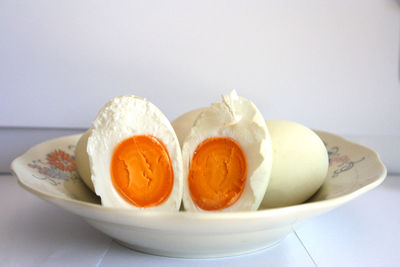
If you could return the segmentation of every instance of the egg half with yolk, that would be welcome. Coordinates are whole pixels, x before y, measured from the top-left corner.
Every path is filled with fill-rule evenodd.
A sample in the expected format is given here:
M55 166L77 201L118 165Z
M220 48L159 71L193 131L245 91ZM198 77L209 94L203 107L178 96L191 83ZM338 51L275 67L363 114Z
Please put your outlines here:
M77 145L76 154L78 171L87 185L93 189L99 195L104 206L135 209L158 210L171 210L178 211L181 203L183 186L182 179L182 157L179 143L173 128L163 113L154 105L145 99L131 95L125 95L111 100L101 109L93 123L92 127L82 136Z
M209 107L204 109L197 117L185 138L181 143L182 147L184 185L183 202L185 210L190 211L243 211L256 210L261 203L268 185L272 162L272 149L270 136L263 117L254 104L248 100L238 96L234 90L223 97L221 102L214 103Z

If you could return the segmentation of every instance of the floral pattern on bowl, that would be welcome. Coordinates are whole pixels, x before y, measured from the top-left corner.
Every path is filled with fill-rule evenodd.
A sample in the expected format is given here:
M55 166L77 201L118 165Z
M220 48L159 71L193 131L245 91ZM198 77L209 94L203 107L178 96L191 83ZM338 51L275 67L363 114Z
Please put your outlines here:
M33 162L26 164L31 168L37 170L39 174L32 174L32 176L38 179L46 181L53 185L60 185L62 180L64 181L80 179L79 175L77 171L74 153L75 145L69 145L67 149L71 150L71 155L61 149L57 149L50 152L46 155L45 159L36 159L31 161Z

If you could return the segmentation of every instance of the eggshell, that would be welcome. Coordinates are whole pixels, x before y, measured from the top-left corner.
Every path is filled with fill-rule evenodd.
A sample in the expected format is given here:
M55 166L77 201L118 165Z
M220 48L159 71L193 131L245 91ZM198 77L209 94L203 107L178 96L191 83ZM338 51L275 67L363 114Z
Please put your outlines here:
M84 133L79 140L76 146L75 151L75 158L78 172L80 176L86 185L94 192L94 187L91 178L90 164L88 155L87 150L87 145L88 139L91 133L91 129L90 129Z
M321 186L325 180L328 170L329 163L327 150L321 139L310 129L298 123L289 121L279 120L266 121L271 135L273 146L274 159L271 176L270 184L265 195L262 206L266 208L271 208L287 206L302 203L312 196Z

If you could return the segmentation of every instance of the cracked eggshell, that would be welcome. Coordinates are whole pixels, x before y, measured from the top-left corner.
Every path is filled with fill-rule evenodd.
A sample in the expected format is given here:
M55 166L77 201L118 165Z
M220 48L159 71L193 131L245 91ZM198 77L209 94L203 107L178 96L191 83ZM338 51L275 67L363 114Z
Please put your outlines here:
M223 102L213 103L210 107L188 113L185 119L177 119L173 124L179 136L182 146L184 187L183 198L183 202L185 210L190 211L204 211L195 204L190 195L187 179L190 165L193 154L196 149L204 140L214 137L226 137L231 138L237 142L241 147L245 155L247 162L247 176L245 185L242 193L239 199L233 205L217 211L243 211L256 210L259 206L264 196L268 184L271 171L272 159L272 152L271 139L267 128L263 116L252 102L239 96L234 91L223 97ZM195 120L193 124L189 123L184 123L185 120Z
M83 135L77 146L77 153L78 159L79 172L86 184L90 187L91 181L96 194L101 197L102 205L110 207L115 207L142 210L165 210L178 211L180 207L182 196L182 157L179 143L174 130L165 115L154 105L145 99L131 95L126 95L111 99L100 111L94 121L91 129ZM128 138L137 135L145 135L154 136L163 143L169 154L173 168L174 180L172 190L167 200L158 206L146 208L140 208L133 205L124 200L115 189L112 183L110 172L111 159L115 148L123 141ZM89 163L90 173L88 170L87 159ZM87 153L87 158L85 155L85 150ZM86 139L87 143L85 148Z

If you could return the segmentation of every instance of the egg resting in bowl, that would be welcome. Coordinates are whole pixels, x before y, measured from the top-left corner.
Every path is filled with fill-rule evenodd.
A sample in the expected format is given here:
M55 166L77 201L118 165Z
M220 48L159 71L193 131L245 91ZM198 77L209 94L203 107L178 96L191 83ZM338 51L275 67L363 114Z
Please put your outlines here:
M270 136L263 117L257 108L252 102L237 95L235 91L222 97L222 101L214 103L209 107L204 109L195 119L183 141L181 140L184 169L183 180L184 185L183 202L185 210L198 212L215 211L250 211L258 208L264 196L269 180L272 162L272 149Z
M165 115L154 105L145 99L131 95L112 98L100 111L94 121L91 129L82 136L77 145L76 154L78 171L87 185L93 189L99 195L104 206L152 210L165 210L178 211L181 203L182 195L182 158L178 140L172 127Z

